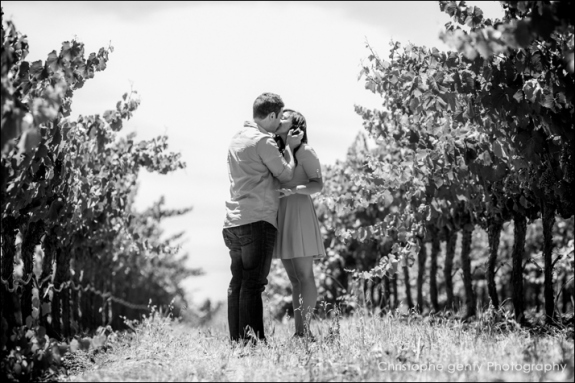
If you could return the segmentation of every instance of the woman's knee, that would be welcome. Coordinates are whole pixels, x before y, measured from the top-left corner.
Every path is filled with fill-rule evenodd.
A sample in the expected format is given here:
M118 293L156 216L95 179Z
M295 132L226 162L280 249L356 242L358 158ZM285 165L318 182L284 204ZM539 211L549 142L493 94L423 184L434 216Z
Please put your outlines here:
M295 273L300 281L300 282L304 281L314 280L313 265L313 259L305 257L307 258L294 259L294 265Z
M285 270L292 285L297 286L295 285L299 285L299 278L297 273L292 262L292 260L282 260L283 265Z
M309 276L305 278L301 278L300 281L300 287L301 291L307 293L305 294L309 294L312 290L313 291L317 290L315 282L315 280L312 275L311 277Z
M300 278L288 276L289 279L291 284L294 289L299 289L301 283L299 279Z

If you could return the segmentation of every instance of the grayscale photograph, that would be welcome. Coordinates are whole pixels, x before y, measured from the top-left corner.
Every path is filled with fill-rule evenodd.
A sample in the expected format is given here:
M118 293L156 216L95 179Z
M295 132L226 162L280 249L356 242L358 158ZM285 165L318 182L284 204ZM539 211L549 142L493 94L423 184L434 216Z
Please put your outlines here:
M1 382L161 382L338 382L477 381L574 382L574 320L575 142L574 1L1 1L0 316Z

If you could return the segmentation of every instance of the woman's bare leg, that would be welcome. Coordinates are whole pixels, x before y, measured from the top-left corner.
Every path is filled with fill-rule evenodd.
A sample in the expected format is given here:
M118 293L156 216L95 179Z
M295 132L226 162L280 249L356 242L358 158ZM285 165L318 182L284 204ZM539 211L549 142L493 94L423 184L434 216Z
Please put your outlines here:
M292 295L294 311L294 316L296 329L296 333L303 334L306 328L305 324L309 314L313 316L313 311L316 305L318 296L313 271L313 257L304 257L285 260L281 260L292 284Z
M299 328L303 329L303 322L299 303L301 294L300 283L296 272L291 259L282 259L282 262L287 273L292 286L292 304L294 312L294 316L296 331L297 333Z

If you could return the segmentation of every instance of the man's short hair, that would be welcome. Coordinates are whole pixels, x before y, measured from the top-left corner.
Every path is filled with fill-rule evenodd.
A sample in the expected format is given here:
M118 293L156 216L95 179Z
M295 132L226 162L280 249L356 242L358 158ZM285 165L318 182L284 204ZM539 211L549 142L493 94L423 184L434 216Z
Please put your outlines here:
M272 93L264 93L259 96L255 99L253 106L253 118L263 118L267 117L270 113L275 112L277 117L285 105L283 101L279 95Z

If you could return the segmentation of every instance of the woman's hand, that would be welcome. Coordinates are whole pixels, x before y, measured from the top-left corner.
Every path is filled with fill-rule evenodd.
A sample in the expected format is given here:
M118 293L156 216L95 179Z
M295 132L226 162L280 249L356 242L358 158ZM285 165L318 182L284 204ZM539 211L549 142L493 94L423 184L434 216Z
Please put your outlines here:
M286 197L291 195L296 194L295 188L283 188L278 190L280 194L279 198L281 198Z
M301 141L303 137L304 133L302 130L299 129L289 130L287 137L287 144L292 150L294 149L301 144Z

